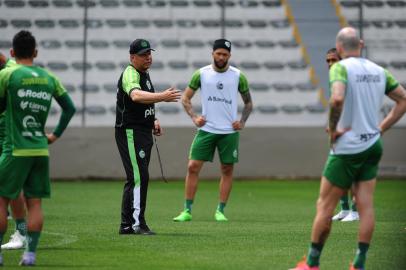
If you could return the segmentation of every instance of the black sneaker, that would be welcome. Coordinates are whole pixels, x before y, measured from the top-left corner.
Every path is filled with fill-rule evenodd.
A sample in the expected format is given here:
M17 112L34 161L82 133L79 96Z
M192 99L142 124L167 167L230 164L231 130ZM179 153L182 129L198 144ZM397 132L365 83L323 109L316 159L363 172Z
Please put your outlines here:
M135 234L146 235L156 235L156 233L151 230L150 229L146 224L141 224L143 225L137 226L137 227L134 231Z
M128 226L124 227L120 227L119 232L120 235L134 234L134 230L133 230L132 226Z

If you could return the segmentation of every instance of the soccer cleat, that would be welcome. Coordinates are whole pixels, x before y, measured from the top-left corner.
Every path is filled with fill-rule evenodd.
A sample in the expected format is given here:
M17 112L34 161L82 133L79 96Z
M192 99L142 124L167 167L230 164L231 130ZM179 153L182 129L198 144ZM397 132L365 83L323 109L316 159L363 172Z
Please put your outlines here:
M355 268L351 263L350 268L350 270L366 270L363 268Z
M343 219L340 221L345 222L357 221L359 220L359 216L358 212L354 211L350 211L350 213Z
M20 249L25 247L26 241L26 237L22 235L21 235L19 231L15 231L15 233L11 235L9 242L1 246L1 249L6 249L4 250L11 249Z
M142 224L140 225L138 230L139 234L144 235L156 235L156 233L154 231L150 230L150 229L146 224ZM137 235L137 230L135 230L135 231Z
M291 270L319 270L319 266L314 266L312 267L308 265L306 261L306 257L302 257L304 258L297 264L295 268L288 269Z
M218 221L227 221L229 220L225 217L224 213L223 213L218 210L216 210L215 216L215 220Z
M19 264L21 266L35 266L35 264L36 256L34 252L24 252L21 260Z
M332 220L334 221L338 221L336 220L340 221L346 217L346 216L350 214L350 210L341 210L339 213L334 216L333 216Z
M181 212L177 217L173 218L173 221L178 222L182 222L191 221L192 219L192 214L187 210L185 210Z

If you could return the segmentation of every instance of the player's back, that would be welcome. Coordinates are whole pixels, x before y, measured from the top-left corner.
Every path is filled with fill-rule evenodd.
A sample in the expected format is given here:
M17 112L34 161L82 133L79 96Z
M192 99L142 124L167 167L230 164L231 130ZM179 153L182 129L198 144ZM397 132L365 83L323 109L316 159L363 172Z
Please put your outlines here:
M15 156L44 156L48 155L48 146L47 139L44 133L45 124L48 116L49 109L51 105L52 97L57 89L57 81L54 76L44 69L36 66L14 65L16 66L0 71L0 79L1 89L6 93L2 93L7 97L6 106L6 135L4 145L4 153L11 153Z
M380 118L380 110L387 87L387 74L385 69L366 59L354 57L350 57L340 61L334 65L330 71L330 82L339 81L343 81L346 85L345 99L342 114L338 126L339 129L347 129L349 130L337 141L336 153L348 154L357 153L366 149L374 143L380 136L379 124Z

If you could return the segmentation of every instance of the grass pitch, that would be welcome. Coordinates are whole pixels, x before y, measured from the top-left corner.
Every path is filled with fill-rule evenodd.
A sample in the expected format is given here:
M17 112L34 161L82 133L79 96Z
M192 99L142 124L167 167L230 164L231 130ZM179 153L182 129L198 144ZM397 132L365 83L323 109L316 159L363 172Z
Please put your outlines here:
M226 223L218 223L214 221L214 212L217 204L218 182L205 182L201 181L193 209L193 222L179 223L172 222L172 218L182 210L183 202L183 181L166 183L150 182L147 215L148 225L159 234L151 237L130 235L124 236L118 235L122 182L61 182L53 183L52 199L44 201L45 222L37 256L37 269L194 269L228 269L260 269L285 270L292 266L306 253L309 244L310 232L319 185L319 181L236 181L225 213L230 221ZM406 269L406 181L380 181L377 186L375 201L377 223L366 266L367 270ZM322 269L347 270L355 252L358 223L345 223L335 222L328 242L324 249L321 264ZM17 268L21 251L5 251L3 253L5 269ZM10 222L5 242L14 228L14 223Z

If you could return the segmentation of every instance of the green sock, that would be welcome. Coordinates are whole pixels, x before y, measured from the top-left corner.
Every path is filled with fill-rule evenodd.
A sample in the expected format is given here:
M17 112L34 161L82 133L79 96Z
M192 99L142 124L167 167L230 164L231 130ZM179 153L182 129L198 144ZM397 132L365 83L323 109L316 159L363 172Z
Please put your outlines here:
M347 195L343 195L340 199L340 201L341 209L345 211L350 210L350 209L348 201L348 195L346 194Z
M322 250L324 245L323 244L315 243L312 242L310 248L309 247L309 252L307 258L307 264L312 267L315 266L319 266L319 262Z
M366 259L366 254L368 250L370 244L366 243L359 242L358 245L358 249L353 263L354 267L359 268L364 268L365 263Z
M27 244L26 251L29 252L35 252L38 244L41 232L35 232L27 231L27 240L28 246Z
M353 212L357 212L357 209L356 204L353 200L352 202L352 206L351 209Z
M219 211L222 213L224 213L224 209L226 205L227 204L223 202L219 202L217 209Z
M23 236L25 236L27 232L26 223L25 219L24 218L22 219L16 219L15 222L16 227L16 231L20 231L18 232Z
M192 209L193 200L186 199L185 201L184 210L186 210L191 213Z

